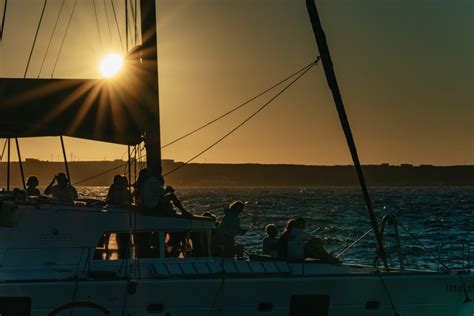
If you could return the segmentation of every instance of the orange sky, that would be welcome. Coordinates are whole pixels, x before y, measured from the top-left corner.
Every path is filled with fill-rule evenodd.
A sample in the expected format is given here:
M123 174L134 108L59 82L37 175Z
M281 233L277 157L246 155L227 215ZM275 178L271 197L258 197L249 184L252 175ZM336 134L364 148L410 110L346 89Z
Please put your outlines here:
M363 165L381 162L448 165L457 164L474 164L474 84L473 3L469 0L445 1L340 1L318 0L319 7L346 107ZM159 74L162 138L165 143L225 112L311 61L317 53L303 1L248 1L240 0L218 1L203 0L197 1L158 1ZM196 161L201 162L254 162L263 163L350 164L350 157L321 68L316 67L272 105L259 114L243 128ZM121 51L111 7L107 7L112 38L109 33L102 1L96 0L104 49L101 49L93 12L92 1L80 1L77 6L54 77L96 77L100 55L107 51ZM41 11L41 1L19 0L9 3L4 40L0 45L0 75L4 77L21 77L24 71ZM163 158L186 160L202 150L240 122L264 101L257 102L208 129L163 151ZM122 157L127 148L123 146L66 138L67 149L75 160L113 159ZM50 0L28 75L36 78L61 1ZM59 160L61 156L59 138L22 139L23 157ZM49 77L73 2L66 0L66 5L42 72L41 77ZM123 12L123 1L115 1L117 11Z

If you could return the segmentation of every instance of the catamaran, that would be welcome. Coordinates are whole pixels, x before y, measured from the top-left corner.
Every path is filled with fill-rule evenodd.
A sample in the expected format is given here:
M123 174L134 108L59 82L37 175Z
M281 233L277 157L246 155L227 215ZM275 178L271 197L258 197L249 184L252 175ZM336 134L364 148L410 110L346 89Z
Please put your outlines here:
M0 316L71 315L279 315L302 316L391 315L470 316L474 315L474 274L467 269L435 271L404 269L402 255L397 269L388 262L383 243L384 224L397 225L394 218L386 217L380 226L374 214L334 71L324 33L314 0L307 0L306 4L326 76L352 156L366 203L377 247L373 266L331 263L320 260L291 260L260 257L228 259L212 256L212 236L216 228L213 220L205 217L160 216L154 211L142 212L138 206L118 207L90 200L65 203L45 198L15 199L8 191L1 195L0 206ZM140 0L142 44L130 50L121 80L79 79L26 79L0 78L0 137L11 139L46 136L68 136L132 146L145 142L147 167L156 178L162 175L161 161L155 0ZM185 236L179 256L168 256L167 241L173 235ZM147 238L154 239L145 248L135 244ZM118 240L129 240L128 245L118 244Z

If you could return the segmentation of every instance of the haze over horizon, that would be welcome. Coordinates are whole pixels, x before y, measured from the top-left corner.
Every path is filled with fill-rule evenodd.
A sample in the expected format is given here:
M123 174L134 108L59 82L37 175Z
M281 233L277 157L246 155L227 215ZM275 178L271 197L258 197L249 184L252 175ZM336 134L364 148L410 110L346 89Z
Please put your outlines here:
M317 0L318 6L362 164L399 163L446 165L474 165L474 3L469 0L443 1L339 1ZM157 2L160 104L163 145L168 142L205 123L265 89L313 60L317 53L304 1L266 0L256 1L170 0ZM194 162L205 163L282 163L316 165L348 165L351 160L322 68L318 66L313 69L293 87L236 133ZM101 1L96 1L103 49L100 42L93 11L93 1L78 1L54 77L96 78L100 58L105 52L121 50L110 3L108 8L109 26L106 22L106 12ZM42 1L19 0L8 4L3 41L0 45L0 77L23 77L42 7ZM163 150L163 158L185 161L215 141L269 99L265 97L200 133ZM67 152L78 160L96 160L125 158L126 146L65 138ZM27 77L37 77L61 2L50 0L44 18ZM62 156L59 138L20 139L23 158L56 159ZM50 77L51 73L74 1L66 0L64 11L40 77ZM119 21L123 21L123 2L115 1ZM124 38L123 22L121 32Z

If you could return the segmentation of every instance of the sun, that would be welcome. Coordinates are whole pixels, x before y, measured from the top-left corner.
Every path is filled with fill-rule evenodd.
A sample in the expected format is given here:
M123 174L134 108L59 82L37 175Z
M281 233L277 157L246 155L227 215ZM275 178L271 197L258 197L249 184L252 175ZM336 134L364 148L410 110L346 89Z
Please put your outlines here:
M123 57L119 54L115 53L111 53L104 56L100 64L100 72L103 77L109 78L115 76L122 68L124 61L123 62Z

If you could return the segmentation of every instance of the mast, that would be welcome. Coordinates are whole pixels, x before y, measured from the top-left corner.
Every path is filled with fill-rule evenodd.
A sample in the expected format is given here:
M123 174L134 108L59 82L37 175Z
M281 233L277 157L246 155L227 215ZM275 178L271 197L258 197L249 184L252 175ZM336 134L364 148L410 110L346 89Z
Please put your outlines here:
M156 19L156 9L155 0L141 0L140 3L142 39L142 46L141 51L142 65L144 73L143 81L143 93L142 101L149 114L145 119L145 139L147 166L153 176L161 176L162 171L161 162L160 120L159 115L158 77L157 60L157 42Z
M382 259L386 268L388 268L388 265L383 245L382 238L374 211L358 155L356 145L351 130L340 91L338 85L324 31L322 27L315 2L315 0L306 0L307 11L310 17L314 35L316 40L328 85L332 93L338 114L352 158L357 174L360 185L366 204L371 224L375 237L378 251L377 252L378 257Z

